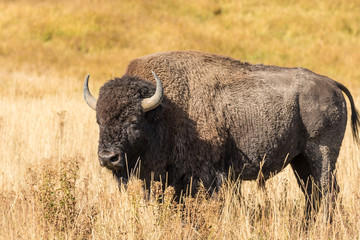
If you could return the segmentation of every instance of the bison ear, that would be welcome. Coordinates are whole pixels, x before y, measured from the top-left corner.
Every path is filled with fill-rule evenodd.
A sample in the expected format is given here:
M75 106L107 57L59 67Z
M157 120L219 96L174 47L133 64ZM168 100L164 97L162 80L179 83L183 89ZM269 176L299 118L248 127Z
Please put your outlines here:
M148 122L152 123L156 123L161 117L163 113L163 107L161 103L159 106L158 106L154 109L150 111L144 113L144 117Z

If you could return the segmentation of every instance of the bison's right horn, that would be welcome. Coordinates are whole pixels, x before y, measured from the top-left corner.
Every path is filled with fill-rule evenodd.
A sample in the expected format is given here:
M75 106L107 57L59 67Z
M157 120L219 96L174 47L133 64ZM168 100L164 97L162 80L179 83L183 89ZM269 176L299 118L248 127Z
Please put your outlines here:
M159 106L163 98L163 88L160 80L157 76L153 71L151 71L155 78L156 82L156 89L155 93L152 97L143 99L141 103L142 107L145 113L146 112L154 109L158 106Z
M88 83L90 75L88 74L85 80L83 87L83 92L84 98L87 104L94 110L96 110L96 105L97 101L92 95L89 90L88 85Z

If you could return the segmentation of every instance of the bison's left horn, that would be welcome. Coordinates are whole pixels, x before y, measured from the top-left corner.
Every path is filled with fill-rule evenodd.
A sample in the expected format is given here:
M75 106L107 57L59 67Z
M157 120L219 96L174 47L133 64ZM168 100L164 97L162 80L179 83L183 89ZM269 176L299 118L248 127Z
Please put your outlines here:
M85 79L83 87L83 92L84 98L87 104L94 110L96 110L96 105L97 101L92 95L89 90L88 85L88 83L90 75L88 74L86 78Z
M151 71L155 78L156 82L156 89L155 93L152 97L143 99L141 103L142 107L145 113L146 112L154 109L158 106L159 106L163 98L163 88L160 80L157 76L153 71Z

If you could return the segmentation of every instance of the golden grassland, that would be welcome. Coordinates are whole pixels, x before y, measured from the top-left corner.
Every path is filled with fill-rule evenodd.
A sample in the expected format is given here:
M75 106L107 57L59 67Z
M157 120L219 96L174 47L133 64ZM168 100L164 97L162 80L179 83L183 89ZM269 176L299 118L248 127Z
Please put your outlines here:
M96 96L100 86L107 80L115 76L121 76L130 60L143 55L165 50L191 50L211 52L229 56L251 62L285 66L300 66L328 76L345 84L353 94L356 104L360 109L360 1L351 0L309 1L267 1L203 0L195 1L133 0L114 1L86 0L82 1L0 0L0 221L0 239L89 239L331 239L360 239L360 173L359 148L354 145L349 129L346 134L337 166L339 184L341 188L333 224L317 221L306 232L301 228L304 205L304 198L290 169L286 169L268 181L264 191L258 190L255 182L229 183L215 196L209 198L203 188L196 198L186 198L180 203L174 202L171 186L163 192L158 182L145 188L151 192L146 194L140 180L133 178L126 190L119 191L110 173L99 166L96 153L98 133L94 112L87 107L82 98L82 81L88 72L92 77L91 88Z

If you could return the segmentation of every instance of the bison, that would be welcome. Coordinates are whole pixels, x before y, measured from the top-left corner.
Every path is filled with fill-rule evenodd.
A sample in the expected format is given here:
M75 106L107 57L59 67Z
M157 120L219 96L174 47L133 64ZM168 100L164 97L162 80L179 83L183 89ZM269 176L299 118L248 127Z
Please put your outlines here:
M182 52L162 52L132 60L123 77L110 80L102 86L97 101L91 94L88 88L89 75L84 81L84 97L89 106L96 111L96 119L100 129L98 155L101 165L111 170L120 182L128 177L127 169L134 169L141 158L140 177L149 183L151 179L167 179L169 185L173 185L178 195L192 182L192 192L195 192L200 182L207 188L211 190L218 188L230 172L237 178L245 180L267 179L280 171L290 164L306 197L306 214L309 215L311 209L316 209L321 198L326 202L325 212L328 216L329 205L334 200L339 189L336 179L335 165L344 135L347 121L347 112L346 103L342 92L347 95L351 108L351 125L354 138L359 142L358 132L359 117L349 90L341 84L325 76L319 75L303 68L288 68L258 64L254 65L228 57L205 53L186 51Z

